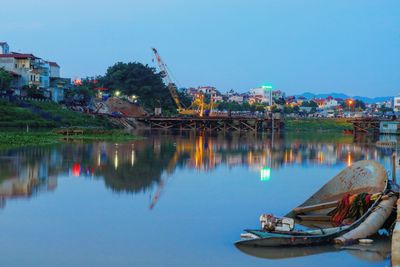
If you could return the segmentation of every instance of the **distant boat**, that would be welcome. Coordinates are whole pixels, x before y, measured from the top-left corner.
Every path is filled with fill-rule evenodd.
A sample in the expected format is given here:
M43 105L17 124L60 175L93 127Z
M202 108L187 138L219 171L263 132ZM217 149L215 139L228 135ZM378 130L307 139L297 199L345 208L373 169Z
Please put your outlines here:
M335 239L351 232L355 231L357 232L360 228L364 230L366 226L362 224L368 217L373 215L377 206L383 204L389 206L394 204L395 199L397 199L395 195L390 195L388 204L387 202L388 196L384 196L388 191L388 178L384 167L380 164L374 161L365 160L357 162L342 171L328 182L319 190L302 204L294 209L284 217L294 219L300 230L284 231L245 230L246 233L240 241L236 242L236 246L263 246L267 247L286 246L319 245L333 243ZM331 218L328 214L336 207L341 199L346 195L365 193L380 195L370 206L368 210L359 218L351 224L335 227L331 224ZM387 217L391 214L388 212Z

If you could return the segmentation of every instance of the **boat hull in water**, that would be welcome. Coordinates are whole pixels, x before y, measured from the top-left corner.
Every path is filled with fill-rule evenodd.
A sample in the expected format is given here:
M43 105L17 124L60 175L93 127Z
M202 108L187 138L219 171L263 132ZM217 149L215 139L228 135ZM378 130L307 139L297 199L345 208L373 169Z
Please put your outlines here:
M357 194L366 192L372 194L383 193L387 189L388 183L388 178L384 167L380 164L374 161L368 161L366 160L357 162L342 171L334 177L319 190L308 199L285 216L291 218L295 219L297 223L311 228L311 230L305 231L295 231L279 232L259 230L244 230L250 234L250 238L245 238L237 242L236 245L272 247L281 246L300 246L319 245L329 243L333 243L334 239L343 235L348 232L357 228L374 210L378 205L380 200L380 196L361 217L348 226L333 227L329 220L324 222L318 221L306 220L303 218L311 218L323 217L333 210L332 204L324 206L324 203L338 202L347 194ZM324 208L310 211L307 207L315 207L316 205ZM301 216L305 214L299 214L299 210L307 210L307 215Z

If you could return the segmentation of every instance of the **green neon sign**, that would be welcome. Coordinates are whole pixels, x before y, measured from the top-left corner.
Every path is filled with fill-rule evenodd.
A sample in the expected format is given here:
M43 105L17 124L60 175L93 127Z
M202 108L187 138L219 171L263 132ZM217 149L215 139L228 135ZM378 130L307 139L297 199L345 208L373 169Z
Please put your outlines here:
M273 86L270 84L264 84L266 85L262 85L261 88L268 91L273 90Z

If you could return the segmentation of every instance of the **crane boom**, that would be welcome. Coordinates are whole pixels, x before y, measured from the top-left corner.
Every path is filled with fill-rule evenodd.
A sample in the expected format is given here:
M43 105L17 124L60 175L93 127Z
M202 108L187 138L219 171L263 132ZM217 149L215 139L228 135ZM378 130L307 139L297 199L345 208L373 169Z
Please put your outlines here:
M175 84L172 80L167 70L167 68L165 64L161 58L158 52L155 48L151 48L155 56L158 66L160 70L160 74L167 84L168 88L173 99L178 109L178 113L184 112L185 109L180 102L177 90L177 86Z

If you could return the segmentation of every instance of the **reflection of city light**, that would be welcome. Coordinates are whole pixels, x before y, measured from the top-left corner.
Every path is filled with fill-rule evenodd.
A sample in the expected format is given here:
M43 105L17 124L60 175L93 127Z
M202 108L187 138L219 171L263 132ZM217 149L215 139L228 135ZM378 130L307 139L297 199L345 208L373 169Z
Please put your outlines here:
M321 163L322 165L323 161L323 152L321 151L318 152L318 157L319 163Z
M352 159L351 154L352 153L348 152L347 159L347 166L351 166L352 162Z
M118 167L118 152L116 149L115 153L114 164L116 170Z
M248 164L251 165L253 164L253 155L252 151L249 151L248 154Z
M132 148L131 155L131 166L133 167L135 160L135 152Z
M99 150L98 157L98 161L97 159L98 162L97 163L99 167L101 164L101 154Z
M261 169L260 176L260 180L262 181L266 181L270 180L271 176L271 169L266 167L264 167Z
M79 163L74 163L72 167L72 175L76 177L80 176L81 168L81 167Z

